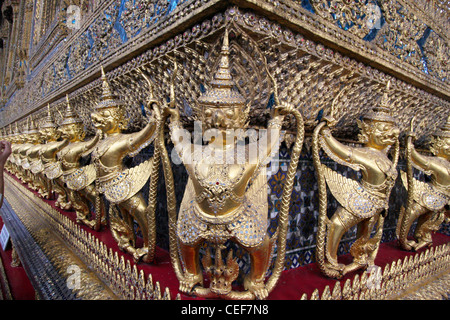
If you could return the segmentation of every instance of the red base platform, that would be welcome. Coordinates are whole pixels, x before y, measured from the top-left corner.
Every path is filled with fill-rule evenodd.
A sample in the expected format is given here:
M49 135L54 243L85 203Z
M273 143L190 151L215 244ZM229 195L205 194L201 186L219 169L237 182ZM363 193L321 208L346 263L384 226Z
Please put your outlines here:
M304 266L282 272L278 284L268 297L269 300L299 300L305 292L308 297L317 289L321 292L328 286L332 289L337 280L328 278L322 274L316 264L312 263ZM151 274L154 282L158 281L161 288L169 288L173 300L179 293L181 300L199 299L179 292L178 288L179 284L171 264L169 253L161 248L156 248L156 256L154 264L137 263L137 268L139 273L142 269L146 276ZM13 299L22 300L29 300L34 299L34 291L22 267L14 268L10 266L11 260L11 249L4 251L0 249L1 256L11 290ZM387 264L418 253L405 251L400 248L397 241L385 243L381 243L379 251L375 263L382 268ZM133 266L134 263L130 255L124 253L119 249L108 228L102 230L97 232L81 224L80 227L90 233L114 251L125 258ZM433 247L450 242L450 236L437 233L433 235ZM75 212L71 211L64 211L54 206L55 201L42 199L64 215L75 221ZM340 280L342 286L347 279L352 279L357 273L362 274L364 270L360 270L350 273ZM340 262L347 264L351 261L351 254L340 256ZM18 180L14 176L10 176ZM420 252L427 249L422 249Z

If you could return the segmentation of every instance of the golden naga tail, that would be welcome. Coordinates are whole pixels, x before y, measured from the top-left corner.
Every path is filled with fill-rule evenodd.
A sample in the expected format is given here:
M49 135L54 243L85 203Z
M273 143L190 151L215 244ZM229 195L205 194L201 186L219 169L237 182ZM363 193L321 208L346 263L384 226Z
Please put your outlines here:
M329 220L327 216L327 190L326 181L319 155L320 147L319 138L320 132L327 122L323 121L314 129L312 140L313 162L315 168L318 185L319 199L319 208L318 227L316 239L316 259L319 267L322 272L329 277L334 278L338 278L342 275L338 271L327 267L326 263L325 252L327 228L329 224Z
M166 191L169 231L169 249L172 266L179 281L184 280L184 275L181 262L178 253L177 234L176 236L177 224L176 195L175 194L173 173L170 160L164 141L164 129L168 116L167 114L162 113L160 116L157 132L155 139L156 145L162 165L166 190ZM170 90L170 100L169 107L175 107L175 102L174 83L178 69L176 62L175 67L173 72Z
M278 218L278 225L276 234L277 236L277 255L272 273L266 283L266 288L269 293L271 292L277 283L282 271L284 270L284 263L286 252L287 231L289 220L289 211L294 181L298 166L299 159L303 145L305 129L304 128L304 120L299 110L292 108L289 112L289 114L293 115L296 121L296 136L292 150L291 159L283 189L281 207ZM274 88L274 99L276 105L280 105L278 93L278 86L273 76L268 69L267 62L265 60L265 66L267 73L271 80Z
M147 262L152 262L155 256L156 240L156 219L155 215L157 199L157 189L159 177L159 166L161 158L160 155L160 148L155 146L151 169L148 202L148 205L146 209L147 216L148 232L148 245ZM158 126L161 124L158 122ZM157 126L157 131L159 129Z
M399 217L396 232L396 234L402 248L406 250L411 250L411 247L407 243L407 238L411 224L411 215L414 198L415 189L413 177L413 169L411 161L411 152L412 138L408 136L407 141L406 151L407 167L406 173L407 181L407 191L408 191L406 207L402 207Z
M157 101L154 96L152 83L149 77L145 73L138 69L139 74L143 76L149 86L150 93L147 102L147 107L150 107L154 104L156 109L155 112L157 113L156 117L158 118L154 142L154 154L151 160L149 193L148 196L148 203L146 211L148 230L148 245L147 262L151 262L155 259L156 237L156 215L155 217L157 198L157 189L159 178L159 167L161 160L161 150L164 150L158 145L162 142L164 148L164 137L164 126L165 120L160 119L160 109ZM151 112L148 108L145 110Z
M284 269L284 263L286 251L286 244L290 203L292 194L294 181L303 144L304 138L304 122L302 116L298 109L294 109L289 112L296 118L296 138L292 150L291 159L287 173L285 184L283 188L283 192L281 205L281 209L279 213L277 233L278 234L277 241L277 254L272 274L266 282L266 288L269 293L274 288L279 278L281 273Z
M407 185L407 189L408 193L407 198L406 208L402 207L399 217L397 226L396 230L396 234L402 248L406 250L412 250L411 246L407 244L407 238L412 221L410 221L411 219L412 208L414 203L414 195L416 191L415 188L413 173L413 166L411 157L413 145L412 136L408 136L406 144L406 167ZM414 117L411 121L410 128L412 132L413 127Z
M316 259L320 269L323 273L332 278L338 278L342 275L336 270L332 270L326 266L325 256L325 252L327 228L330 222L327 215L327 186L325 177L319 154L320 148L320 133L322 129L327 123L326 121L321 121L313 132L312 140L313 162L315 168L318 186L319 200L319 207L318 228L316 238ZM334 99L331 105L330 115L329 118L334 119L336 104L344 89L342 89Z
M160 156L163 168L164 178L166 189L167 204L169 231L169 249L171 261L173 267L177 278L181 281L184 277L183 271L178 251L176 230L177 228L177 220L176 199L174 185L174 179L170 160L164 141L164 125L168 116L162 115L158 129L159 133L155 140L160 153Z

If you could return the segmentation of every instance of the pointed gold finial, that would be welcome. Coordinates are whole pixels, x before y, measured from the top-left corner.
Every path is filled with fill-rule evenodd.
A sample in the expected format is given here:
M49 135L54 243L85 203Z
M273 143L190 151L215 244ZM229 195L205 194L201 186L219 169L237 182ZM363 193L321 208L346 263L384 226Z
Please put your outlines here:
M35 120L34 120L32 115L30 115L29 118L28 132L26 133L36 133L38 132L35 122Z
M82 123L82 121L74 111L70 103L68 94L66 94L66 109L65 113L63 117L63 121L59 124L62 125L67 125L77 123Z
M120 107L122 105L121 101L118 100L113 92L109 82L106 76L103 66L101 66L102 93L101 100L97 105L96 108L98 111L99 109L112 108Z
M106 76L103 65L102 67L101 65L101 70L102 88L103 91L102 96L102 100L104 100L108 98L112 98L113 96L111 88Z
M391 93L391 81L389 80L386 85L384 89L383 95L380 102L378 106L374 107L365 115L364 115L363 119L377 121L381 121L395 123L395 119L392 117L391 113L391 109L389 105L389 96Z
M56 126L56 124L54 123L50 109L50 104L48 104L47 107L47 115L45 119L44 120L43 125L42 123L41 128L55 128Z
M389 97L391 85L391 80L389 80L384 90L382 98L380 104L381 107L388 107L389 103Z
M441 127L437 129L434 135L437 137L447 138L450 137L450 113L447 117L446 121Z
M210 84L217 87L229 87L231 88L234 84L230 71L229 56L229 40L228 29L225 29L225 32L222 45L221 51L221 55L219 64L218 69L214 75L214 79Z
M221 49L219 64L213 78L210 83L211 87L209 90L199 97L198 102L201 105L206 105L210 107L220 108L224 106L228 106L243 107L245 104L245 99L240 93L233 89L235 83L230 72L229 55L229 38L228 31L226 28L225 31Z

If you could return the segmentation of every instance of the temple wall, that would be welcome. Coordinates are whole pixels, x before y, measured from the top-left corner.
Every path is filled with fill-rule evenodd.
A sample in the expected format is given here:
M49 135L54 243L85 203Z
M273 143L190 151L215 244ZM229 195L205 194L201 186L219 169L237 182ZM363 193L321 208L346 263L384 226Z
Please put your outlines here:
M311 150L311 135L319 120L330 111L332 103L336 103L335 117L338 121L332 134L348 145L359 146L357 120L379 102L387 83L391 83L389 98L391 112L400 130L401 154L397 170L406 170L404 151L406 134L412 117L417 116L416 149L428 154L431 130L444 124L450 111L449 16L449 8L445 1L412 1L400 0L390 1L374 0L337 2L334 8L329 1L313 0L234 0L230 1L214 0L115 0L75 1L75 11L69 11L66 1L21 1L5 0L0 2L3 18L0 22L0 36L3 44L0 48L0 124L3 136L25 129L29 115L34 118L38 126L46 119L47 105L57 123L63 122L66 97L82 120L89 140L96 134L90 115L100 100L102 92L101 67L105 69L107 78L118 97L124 102L128 124L125 131L129 133L142 129L146 122L144 107L151 91L141 71L153 81L153 94L160 103L168 103L174 59L179 68L175 84L176 107L180 110L183 124L192 131L195 118L197 98L207 89L219 57L224 28L229 30L231 71L237 87L250 106L249 128L260 129L266 127L273 104L273 85L263 65L267 62L268 70L274 75L281 101L291 103L301 112L305 122L305 140L294 182L288 226L285 269L296 268L316 261L315 254L318 211L318 190ZM267 169L269 217L269 234L275 233L296 122L288 116L283 123L283 137L277 164L272 163ZM398 178L391 194L388 213L384 223L382 242L394 241L399 212L406 204L407 192ZM169 251L169 230L164 178L158 186L157 217L157 246ZM182 165L173 164L178 209L189 177ZM360 173L339 164L324 155L324 163L348 178L360 178ZM144 148L137 156L124 159L131 166L138 165L153 155L153 146ZM352 228L344 237L339 248L339 255L347 254L356 237L356 228ZM247 255L238 248L236 254L243 269L249 269ZM330 195L327 212L332 213L338 205ZM439 232L450 236L449 223L443 223ZM149 188L149 182L143 187L143 194L148 198ZM167 149L171 155L172 146L166 133ZM428 178L415 170L415 176L424 181ZM89 163L90 157L84 157L84 163ZM21 50L14 50L13 41Z

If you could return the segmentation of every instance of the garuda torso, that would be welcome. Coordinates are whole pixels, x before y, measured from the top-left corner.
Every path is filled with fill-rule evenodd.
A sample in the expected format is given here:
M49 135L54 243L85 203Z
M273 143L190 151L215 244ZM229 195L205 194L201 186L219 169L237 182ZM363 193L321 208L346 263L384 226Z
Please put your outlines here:
M177 233L180 239L184 244L193 245L201 238L214 243L223 243L229 239L235 239L240 243L248 247L254 247L259 245L265 237L268 223L267 218L268 207L267 200L267 181L265 165L248 165L234 162L217 164L204 158L187 167L190 175L180 209L177 229Z
M450 204L450 184L439 183L433 174L430 182L424 182L413 178L414 189L413 199L422 206L431 211L441 211L445 205ZM434 156L432 161L438 162L440 167L443 168L444 174L446 173L446 179L441 179L448 181L450 176L450 162ZM406 172L402 172L401 176L405 188L408 189L407 175ZM425 171L413 163L413 166L422 171L427 175L431 175L432 171Z
M338 202L351 213L356 216L363 219L371 217L382 210L388 208L389 195L393 187L398 174L394 165L384 153L370 148L363 149L369 159L374 159L375 164L384 175L384 182L377 185L371 184L363 179L361 182L346 177L332 170L325 165L322 165L325 177L331 192ZM331 155L334 160L341 164L348 166L357 171L365 171L364 165L348 163L341 160L334 156L331 152L326 152L329 156ZM328 151L324 143L324 151Z
M73 190L78 191L93 183L96 177L95 169L93 164L81 167L80 161L82 157L91 153L92 149L86 147L87 142L81 141L70 143L70 144L57 153L57 159L61 162L63 174L63 178L68 188Z
M57 155L58 151L68 144L67 139L62 141L54 141L48 142L42 151L41 155L41 159L44 167L44 172L48 179L52 180L60 177L63 173L62 169L61 164L57 159Z
M30 148L27 153L27 158L28 156L30 166L30 170L33 174L37 174L43 171L44 167L42 163L40 155L44 146L43 144L37 144Z
M24 143L20 148L18 151L19 158L19 162L18 162L22 167L22 168L27 170L30 169L30 164L27 157L27 152L30 148L34 146L33 144L29 143Z
M118 134L107 137L99 142L92 153L92 158L95 168L97 176L96 183L97 190L105 195L106 199L112 203L120 203L130 198L138 192L143 187L150 177L152 164L150 159L133 168L125 168L122 162L126 155L133 157L145 147L152 142L153 139L149 139L145 144L134 150L130 147L132 144L133 134ZM126 148L126 152L122 151Z

